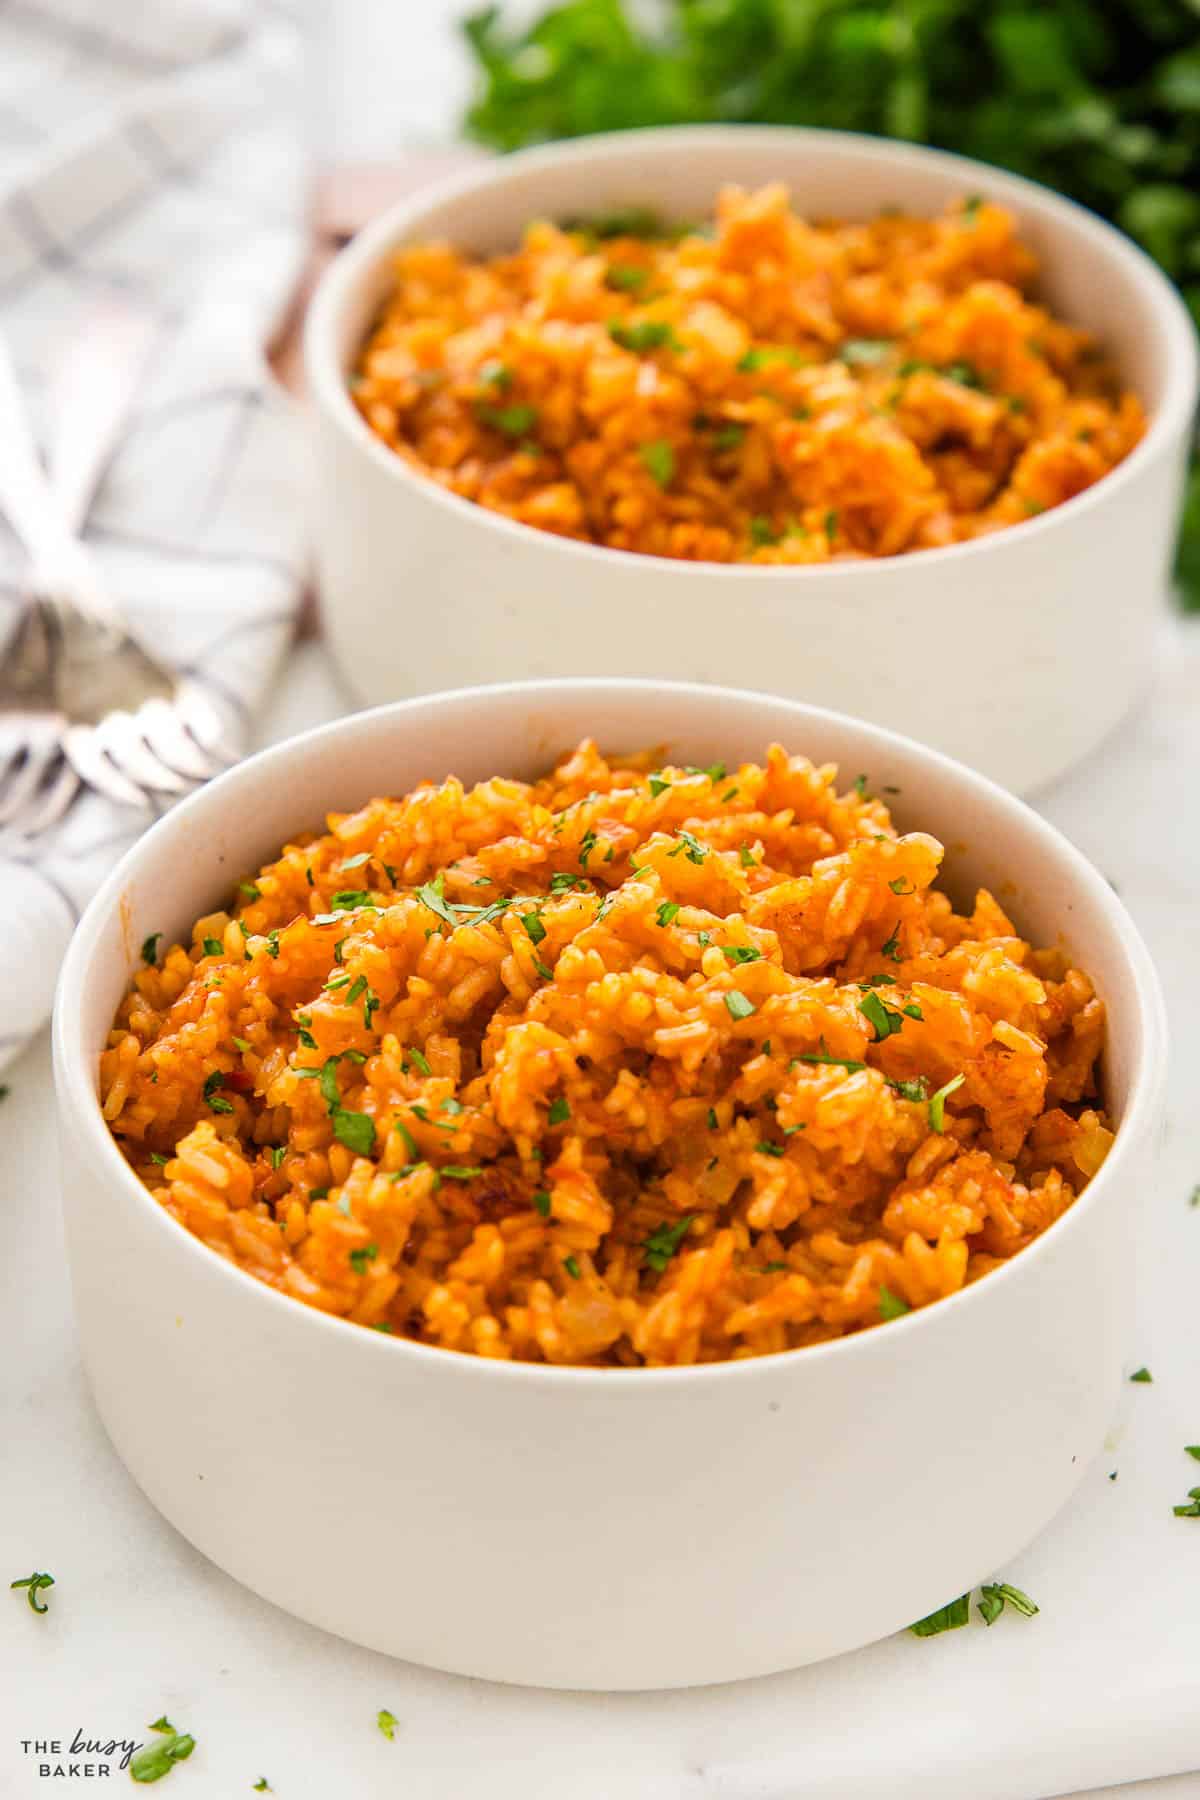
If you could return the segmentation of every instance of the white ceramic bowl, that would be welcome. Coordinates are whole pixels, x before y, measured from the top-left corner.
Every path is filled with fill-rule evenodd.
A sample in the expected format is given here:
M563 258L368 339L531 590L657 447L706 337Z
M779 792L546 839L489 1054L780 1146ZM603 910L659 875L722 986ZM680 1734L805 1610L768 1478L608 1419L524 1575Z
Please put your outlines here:
M1165 1030L1157 978L1137 933L1108 884L1047 823L983 778L906 740L827 712L758 694L658 683L587 681L516 685L429 697L347 719L253 758L171 812L136 846L87 911L67 955L54 1021L67 1239L81 1341L97 1404L118 1452L155 1506L220 1567L287 1610L357 1641L425 1664L505 1681L582 1689L678 1686L751 1676L835 1654L902 1627L1002 1568L1063 1504L1105 1436L1128 1343L1132 1243L1160 1112ZM587 732L611 748L661 742L683 763L759 756L770 739L898 788L897 819L946 841L951 889L990 884L1035 939L1065 942L1097 980L1112 1022L1104 1076L1119 1130L1106 1166L1067 1215L1020 1257L955 1297L880 1329L772 1358L677 1369L589 1370L497 1363L379 1335L302 1307L225 1262L173 1222L128 1170L96 1101L97 1057L146 933L181 933L295 830L427 776L532 775Z
M1148 257L1093 215L1037 186L954 156L859 136L803 130L726 127L617 134L507 157L405 202L364 231L327 271L308 316L307 367L316 416L315 528L320 581L329 636L349 686L367 703L473 682L568 674L652 676L762 686L912 733L1022 792L1051 779L1093 747L1129 707L1146 682L1166 581L1197 378L1195 336L1179 297ZM348 398L345 375L390 284L389 252L402 241L442 237L480 253L513 246L530 217L579 215L637 201L674 218L704 215L722 183L757 184L783 178L801 211L863 218L888 205L934 214L951 198L978 191L1012 208L1044 267L1044 294L1061 316L1091 328L1116 355L1124 378L1142 397L1152 420L1144 441L1114 473L1066 505L980 541L892 559L794 569L692 564L578 544L490 513L426 480L373 437Z

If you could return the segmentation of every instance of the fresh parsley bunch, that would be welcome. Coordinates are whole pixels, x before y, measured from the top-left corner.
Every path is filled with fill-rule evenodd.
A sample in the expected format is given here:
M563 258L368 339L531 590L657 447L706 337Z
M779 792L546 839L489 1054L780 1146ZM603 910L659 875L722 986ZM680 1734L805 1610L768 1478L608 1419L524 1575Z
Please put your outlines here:
M662 0L648 7L619 0L558 0L528 24L510 23L505 8L491 4L464 24L482 80L466 122L472 136L503 151L534 142L629 127L722 121L795 124L857 130L939 146L1015 171L1074 197L1132 234L1178 284L1200 323L1200 0L897 0L892 4L845 0ZM1200 609L1200 464L1193 464L1185 506L1177 570L1187 605Z

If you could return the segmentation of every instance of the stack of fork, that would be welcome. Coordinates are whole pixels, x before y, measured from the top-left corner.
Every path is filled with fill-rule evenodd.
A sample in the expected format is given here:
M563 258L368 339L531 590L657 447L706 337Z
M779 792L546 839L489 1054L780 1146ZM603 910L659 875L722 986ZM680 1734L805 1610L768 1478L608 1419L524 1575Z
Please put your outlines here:
M193 679L173 673L124 621L79 534L111 457L157 328L152 313L112 299L88 320L54 364L49 403L54 428L44 471L10 355L0 339L0 508L30 556L27 592L19 619L0 660L0 853L27 862L37 839L58 823L86 788L122 806L153 812L159 800L179 796L234 761L238 747L230 719L210 692Z

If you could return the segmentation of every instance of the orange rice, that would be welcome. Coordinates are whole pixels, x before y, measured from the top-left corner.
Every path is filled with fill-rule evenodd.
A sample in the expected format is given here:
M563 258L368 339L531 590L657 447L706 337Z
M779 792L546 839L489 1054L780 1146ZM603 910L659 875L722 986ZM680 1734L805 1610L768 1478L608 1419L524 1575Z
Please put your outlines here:
M535 786L498 777L467 790L454 778L329 819L325 833L296 840L160 960L152 939L101 1059L103 1111L134 1170L169 1214L212 1249L286 1295L350 1320L463 1352L560 1364L663 1365L761 1355L831 1339L951 1294L1020 1251L1061 1215L1104 1158L1112 1136L1093 1101L1105 1012L1088 979L1056 950L1030 948L988 892L963 916L935 886L943 849L923 832L896 833L883 800L773 746L761 767L656 770L647 756L607 760L587 741Z
M617 221L591 229L531 223L517 252L480 261L444 243L411 244L394 255L394 290L364 348L351 388L370 429L416 468L459 495L530 526L627 551L704 561L804 564L895 554L956 543L1029 519L1085 490L1126 457L1146 429L1140 401L1122 392L1087 333L1057 320L1028 296L1037 264L1003 207L967 200L936 220L889 214L864 223L809 223L790 210L786 188L774 185L752 194L732 187L719 196L714 230L634 236Z

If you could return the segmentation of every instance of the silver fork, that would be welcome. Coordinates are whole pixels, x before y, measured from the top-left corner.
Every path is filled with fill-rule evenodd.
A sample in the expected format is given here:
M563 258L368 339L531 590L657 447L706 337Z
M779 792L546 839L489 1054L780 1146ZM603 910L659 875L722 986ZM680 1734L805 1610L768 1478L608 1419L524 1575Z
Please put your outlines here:
M150 343L151 325L143 313L113 303L97 316L57 368L58 407L51 480L42 469L10 358L0 339L0 505L31 556L30 598L6 648L0 676L0 831L33 839L59 820L85 785L122 804L148 808L154 794L176 795L213 776L236 757L226 748L227 724L199 684L167 670L120 617L78 535L101 477L108 464Z

